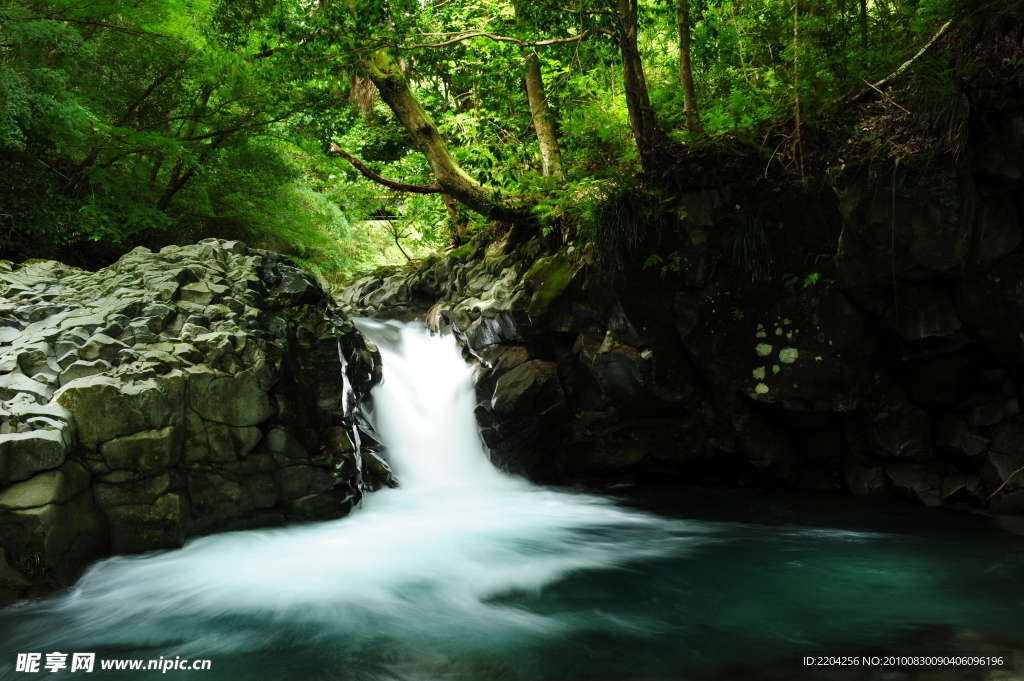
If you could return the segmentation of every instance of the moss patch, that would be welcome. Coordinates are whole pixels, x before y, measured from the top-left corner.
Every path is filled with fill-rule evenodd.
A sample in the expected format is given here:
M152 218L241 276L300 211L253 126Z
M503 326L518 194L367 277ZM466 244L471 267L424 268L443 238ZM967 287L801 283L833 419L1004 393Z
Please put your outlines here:
M560 250L554 255L538 259L521 278L524 282L532 279L536 281L536 288L533 294L527 313L532 317L543 315L548 309L551 303L565 290L576 274L582 267L582 262L574 258L564 250Z
M477 248L477 239L473 238L464 244L453 250L448 254L448 258L457 260L464 261L470 258Z

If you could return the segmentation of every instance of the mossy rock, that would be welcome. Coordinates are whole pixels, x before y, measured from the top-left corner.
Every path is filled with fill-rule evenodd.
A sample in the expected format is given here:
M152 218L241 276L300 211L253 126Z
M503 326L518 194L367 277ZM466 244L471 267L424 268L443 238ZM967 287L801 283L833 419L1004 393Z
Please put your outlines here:
M474 253L477 247L476 240L472 238L471 240L448 253L448 259L455 260L465 261Z
M535 280L536 286L527 313L532 317L543 315L548 309L551 303L562 294L582 267L582 261L575 258L564 250L560 250L553 255L539 258L522 277L522 281Z

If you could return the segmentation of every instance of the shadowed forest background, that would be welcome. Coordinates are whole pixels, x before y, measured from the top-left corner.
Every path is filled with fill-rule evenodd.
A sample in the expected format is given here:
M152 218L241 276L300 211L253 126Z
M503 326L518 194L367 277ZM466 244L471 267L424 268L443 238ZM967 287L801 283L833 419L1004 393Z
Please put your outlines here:
M590 244L593 260L613 260L628 253L684 175L736 172L774 192L828 190L831 169L866 159L918 159L962 152L974 113L1007 106L1001 85L1020 82L1024 57L1020 36L1017 3L958 0L372 0L297 2L286 0L142 0L134 2L4 2L0 12L0 258L55 258L90 269L107 264L138 244L152 248L210 237L234 238L290 254L331 285L358 271L466 243L475 235L519 221ZM725 250L754 276L770 265L765 234L752 215ZM672 269L672 254L652 255L647 264Z

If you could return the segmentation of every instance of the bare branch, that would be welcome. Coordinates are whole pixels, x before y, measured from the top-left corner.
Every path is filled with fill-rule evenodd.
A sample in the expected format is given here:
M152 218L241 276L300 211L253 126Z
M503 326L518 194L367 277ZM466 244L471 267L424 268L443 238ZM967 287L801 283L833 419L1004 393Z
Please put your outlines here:
M905 72L910 65L919 58L942 36L952 23L952 20L948 20L921 50L910 59L905 62L894 72L887 77L871 86L876 90L880 89L883 85L893 80Z
M869 88L862 91L851 99L847 100L850 103L855 103L859 101L873 90L880 92L882 87L902 75L910 66L914 62L927 52L931 46L947 31L953 20L949 20L938 30L928 42L915 55L905 62L895 71L885 78L873 84L868 81Z
M442 193L441 187L436 184L424 186L407 184L386 179L370 170L360 161L343 150L336 143L331 142L330 147L330 151L341 156L351 163L360 173L372 181L395 190L412 193L427 194Z
M870 87L880 94L883 98L887 99L894 104L894 105L908 114L912 113L900 105L892 98L886 93L881 90L873 84L865 79L861 79Z
M482 31L475 31L460 35L449 40L436 43L425 43L394 47L394 49L403 50L410 50L422 48L438 48L473 38L480 37L488 38L493 41L510 43L524 47L543 47L552 45L572 43L580 41L595 31L587 31L578 35L567 38L553 39L538 41L525 41L507 36L501 36Z
M1009 475L1003 483L991 494L987 497L986 501L990 500L1004 488L1010 481L1014 476L1023 471L1024 471L1024 467L1021 467Z

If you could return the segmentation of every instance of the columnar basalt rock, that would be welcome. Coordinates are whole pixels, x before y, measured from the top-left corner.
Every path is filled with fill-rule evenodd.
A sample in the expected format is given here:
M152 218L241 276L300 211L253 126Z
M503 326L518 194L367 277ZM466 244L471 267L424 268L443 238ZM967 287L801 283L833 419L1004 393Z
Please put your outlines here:
M371 451L359 451L356 429L368 427L357 417L356 406L380 378L380 356L311 277L286 258L239 243L209 240L193 246L163 248L158 254L139 247L105 270L86 272L51 261L15 265L0 261L0 603L70 582L87 562L108 552L131 553L179 547L189 536L344 515L366 490L393 483L386 465Z

